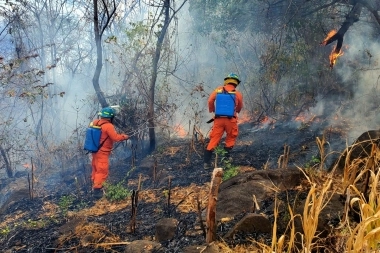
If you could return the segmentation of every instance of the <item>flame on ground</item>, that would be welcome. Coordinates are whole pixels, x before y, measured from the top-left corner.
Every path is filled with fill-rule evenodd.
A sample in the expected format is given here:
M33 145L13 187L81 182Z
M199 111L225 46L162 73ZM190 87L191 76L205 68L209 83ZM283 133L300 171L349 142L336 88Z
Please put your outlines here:
M176 135L182 138L186 137L187 136L187 132L184 127L180 124L178 124L174 126L174 130L176 133Z
M319 122L319 118L316 117L318 116L312 113L309 113L303 112L298 115L298 116L294 118L294 122L295 121L299 122L304 123Z
M272 130L275 126L274 125L276 121L276 120L268 116L264 116L260 121L260 128L268 128L266 127L270 126Z
M251 118L251 117L248 111L244 110L243 111L242 110L240 114L239 112L238 120L238 124L248 123L252 121Z

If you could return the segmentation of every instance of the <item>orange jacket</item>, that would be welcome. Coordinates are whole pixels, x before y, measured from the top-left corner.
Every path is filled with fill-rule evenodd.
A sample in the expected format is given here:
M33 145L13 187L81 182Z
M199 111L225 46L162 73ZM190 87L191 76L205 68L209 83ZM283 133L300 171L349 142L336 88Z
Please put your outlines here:
M93 121L93 125L97 125L97 126L101 125L102 132L100 140L100 143L103 143L102 148L101 146L100 151L106 152L110 152L112 150L114 142L118 142L120 141L127 140L128 136L125 134L118 134L115 129L113 124L108 119L102 118L103 119L98 119Z
M231 91L235 91L236 96L235 110L235 117L237 117L237 113L239 113L243 107L243 98L242 94L238 91L237 91L235 86L231 84L226 84L228 85L220 86L213 91L210 95L208 102L209 111L210 113L215 112L215 101L218 91L224 89L229 92Z

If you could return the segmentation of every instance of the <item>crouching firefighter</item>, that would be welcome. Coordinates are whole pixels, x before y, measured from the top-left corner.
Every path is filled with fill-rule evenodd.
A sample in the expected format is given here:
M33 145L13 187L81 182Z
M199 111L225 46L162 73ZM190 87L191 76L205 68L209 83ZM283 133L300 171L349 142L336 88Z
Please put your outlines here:
M213 151L218 145L225 131L226 134L224 150L226 151L225 157L230 158L230 153L235 144L236 139L238 135L237 115L243 107L243 95L238 91L236 89L240 82L239 78L237 74L232 73L224 78L224 85L217 88L210 94L208 101L209 112L215 114L213 121L213 126L210 135L210 140L204 152L204 168L209 170L212 166L211 162Z
M118 142L126 140L129 138L127 134L119 134L117 133L113 124L113 120L115 116L115 110L110 107L106 107L101 110L97 115L101 118L95 120L91 122L90 126L97 126L101 128L101 131L98 151L92 153L92 172L91 176L93 192L95 198L101 198L103 195L103 185L107 178L109 173L109 157L111 153L113 146L114 142Z

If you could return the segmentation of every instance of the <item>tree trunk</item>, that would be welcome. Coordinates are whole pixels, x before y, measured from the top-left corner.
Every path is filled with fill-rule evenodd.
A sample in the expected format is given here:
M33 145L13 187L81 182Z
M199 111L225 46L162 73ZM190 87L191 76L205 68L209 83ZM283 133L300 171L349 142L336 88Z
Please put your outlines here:
M94 74L92 81L93 85L94 88L99 101L102 107L107 107L108 105L103 92L100 87L99 81L100 75L102 68L102 59L103 57L102 52L101 37L101 33L99 25L98 12L98 0L93 0L94 10L94 20L93 18L94 26L94 35L97 52L97 57L96 66Z
M156 143L155 128L155 118L154 120L155 114L154 108L155 100L155 89L158 72L158 63L160 59L163 42L168 28L170 23L170 0L164 0L163 13L164 11L164 23L158 37L156 44L156 48L154 56L152 62L152 74L149 89L148 117L149 137L150 143L149 147L149 151L152 152L155 148Z
M6 171L9 178L13 177L13 172L11 168L11 165L6 152L2 146L0 146L0 153L3 158L5 166Z

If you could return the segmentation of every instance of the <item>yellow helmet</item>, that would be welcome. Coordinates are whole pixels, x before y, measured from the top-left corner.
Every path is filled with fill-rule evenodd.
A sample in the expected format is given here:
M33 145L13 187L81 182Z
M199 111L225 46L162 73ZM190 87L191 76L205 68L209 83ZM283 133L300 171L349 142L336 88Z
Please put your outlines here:
M224 78L225 84L231 83L236 85L236 86L241 82L238 75L234 73L230 73L229 75Z

